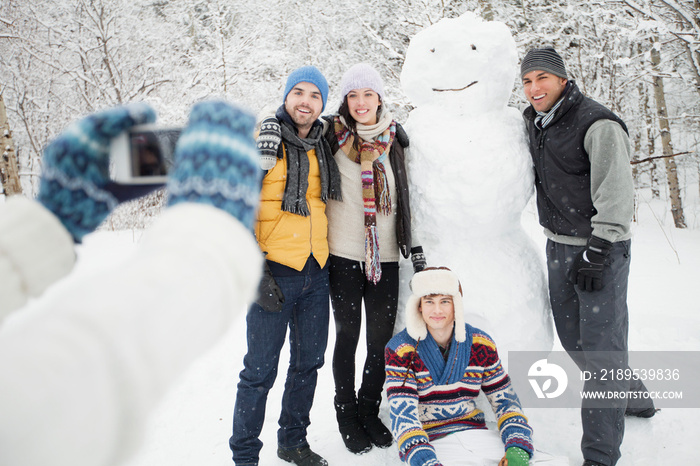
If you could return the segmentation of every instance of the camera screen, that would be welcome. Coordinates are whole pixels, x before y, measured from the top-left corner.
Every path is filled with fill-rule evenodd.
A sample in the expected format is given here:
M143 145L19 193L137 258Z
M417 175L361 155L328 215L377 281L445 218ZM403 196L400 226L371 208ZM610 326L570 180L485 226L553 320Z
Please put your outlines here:
M173 156L176 143L181 133L181 129L159 129L152 131L137 131L129 133L129 141L132 163L133 177L166 176L173 164Z

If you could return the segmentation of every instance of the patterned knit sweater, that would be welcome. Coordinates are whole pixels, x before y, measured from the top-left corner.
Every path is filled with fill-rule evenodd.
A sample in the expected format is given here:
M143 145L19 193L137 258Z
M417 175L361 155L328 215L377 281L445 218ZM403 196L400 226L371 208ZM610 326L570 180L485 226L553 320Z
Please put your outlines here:
M484 392L496 416L501 437L506 449L513 446L521 448L532 456L531 428L522 412L519 400L511 385L510 379L503 368L494 342L485 332L466 324L466 341L458 344L453 335L447 361L443 357L436 342L429 333L426 339L417 343L405 330L394 336L387 345L385 352L386 366L386 388L390 411L392 433L398 444L401 459L412 466L432 466L441 465L430 442L454 432L470 429L486 429L484 415L476 406L476 399L480 390Z

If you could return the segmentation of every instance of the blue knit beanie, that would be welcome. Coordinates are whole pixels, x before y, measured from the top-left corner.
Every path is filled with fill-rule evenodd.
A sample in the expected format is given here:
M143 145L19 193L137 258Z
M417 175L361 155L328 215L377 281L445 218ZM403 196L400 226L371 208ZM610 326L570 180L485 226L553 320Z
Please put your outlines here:
M315 66L303 66L293 71L289 76L287 80L284 92L283 103L295 85L301 82L307 82L315 85L321 93L323 105L322 112L325 108L329 89L327 81L320 71Z

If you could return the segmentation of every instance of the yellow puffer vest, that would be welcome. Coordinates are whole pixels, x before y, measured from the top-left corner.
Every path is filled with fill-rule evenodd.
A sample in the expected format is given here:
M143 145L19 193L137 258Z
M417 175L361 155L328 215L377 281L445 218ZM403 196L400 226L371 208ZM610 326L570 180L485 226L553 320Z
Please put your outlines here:
M285 147L284 155L264 177L261 192L261 200L255 229L256 237L262 251L267 253L267 259L301 271L312 252L321 267L325 266L329 253L327 239L327 219L325 213L325 204L321 199L321 187L318 161L314 149L308 151L309 165L308 188L305 198L311 215L304 217L281 210L287 175L287 159Z

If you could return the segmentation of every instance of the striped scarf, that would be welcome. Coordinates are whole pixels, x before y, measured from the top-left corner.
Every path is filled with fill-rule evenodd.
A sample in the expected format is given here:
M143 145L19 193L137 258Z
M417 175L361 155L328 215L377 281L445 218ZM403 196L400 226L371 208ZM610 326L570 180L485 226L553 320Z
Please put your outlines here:
M392 120L388 127L372 141L361 140L360 153L354 147L355 135L345 126L337 115L334 120L336 137L340 147L350 160L360 164L364 209L365 243L365 272L367 279L375 284L381 279L381 268L376 221L377 210L385 215L391 215L391 204L390 191L387 181L386 169L384 165L394 139L396 130L396 123Z
M562 97L553 105L551 109L546 112L536 111L537 115L534 120L534 123L538 128L543 129L549 125L556 115L557 111L562 104L566 95L570 89L570 82L568 82L563 92L562 93Z

